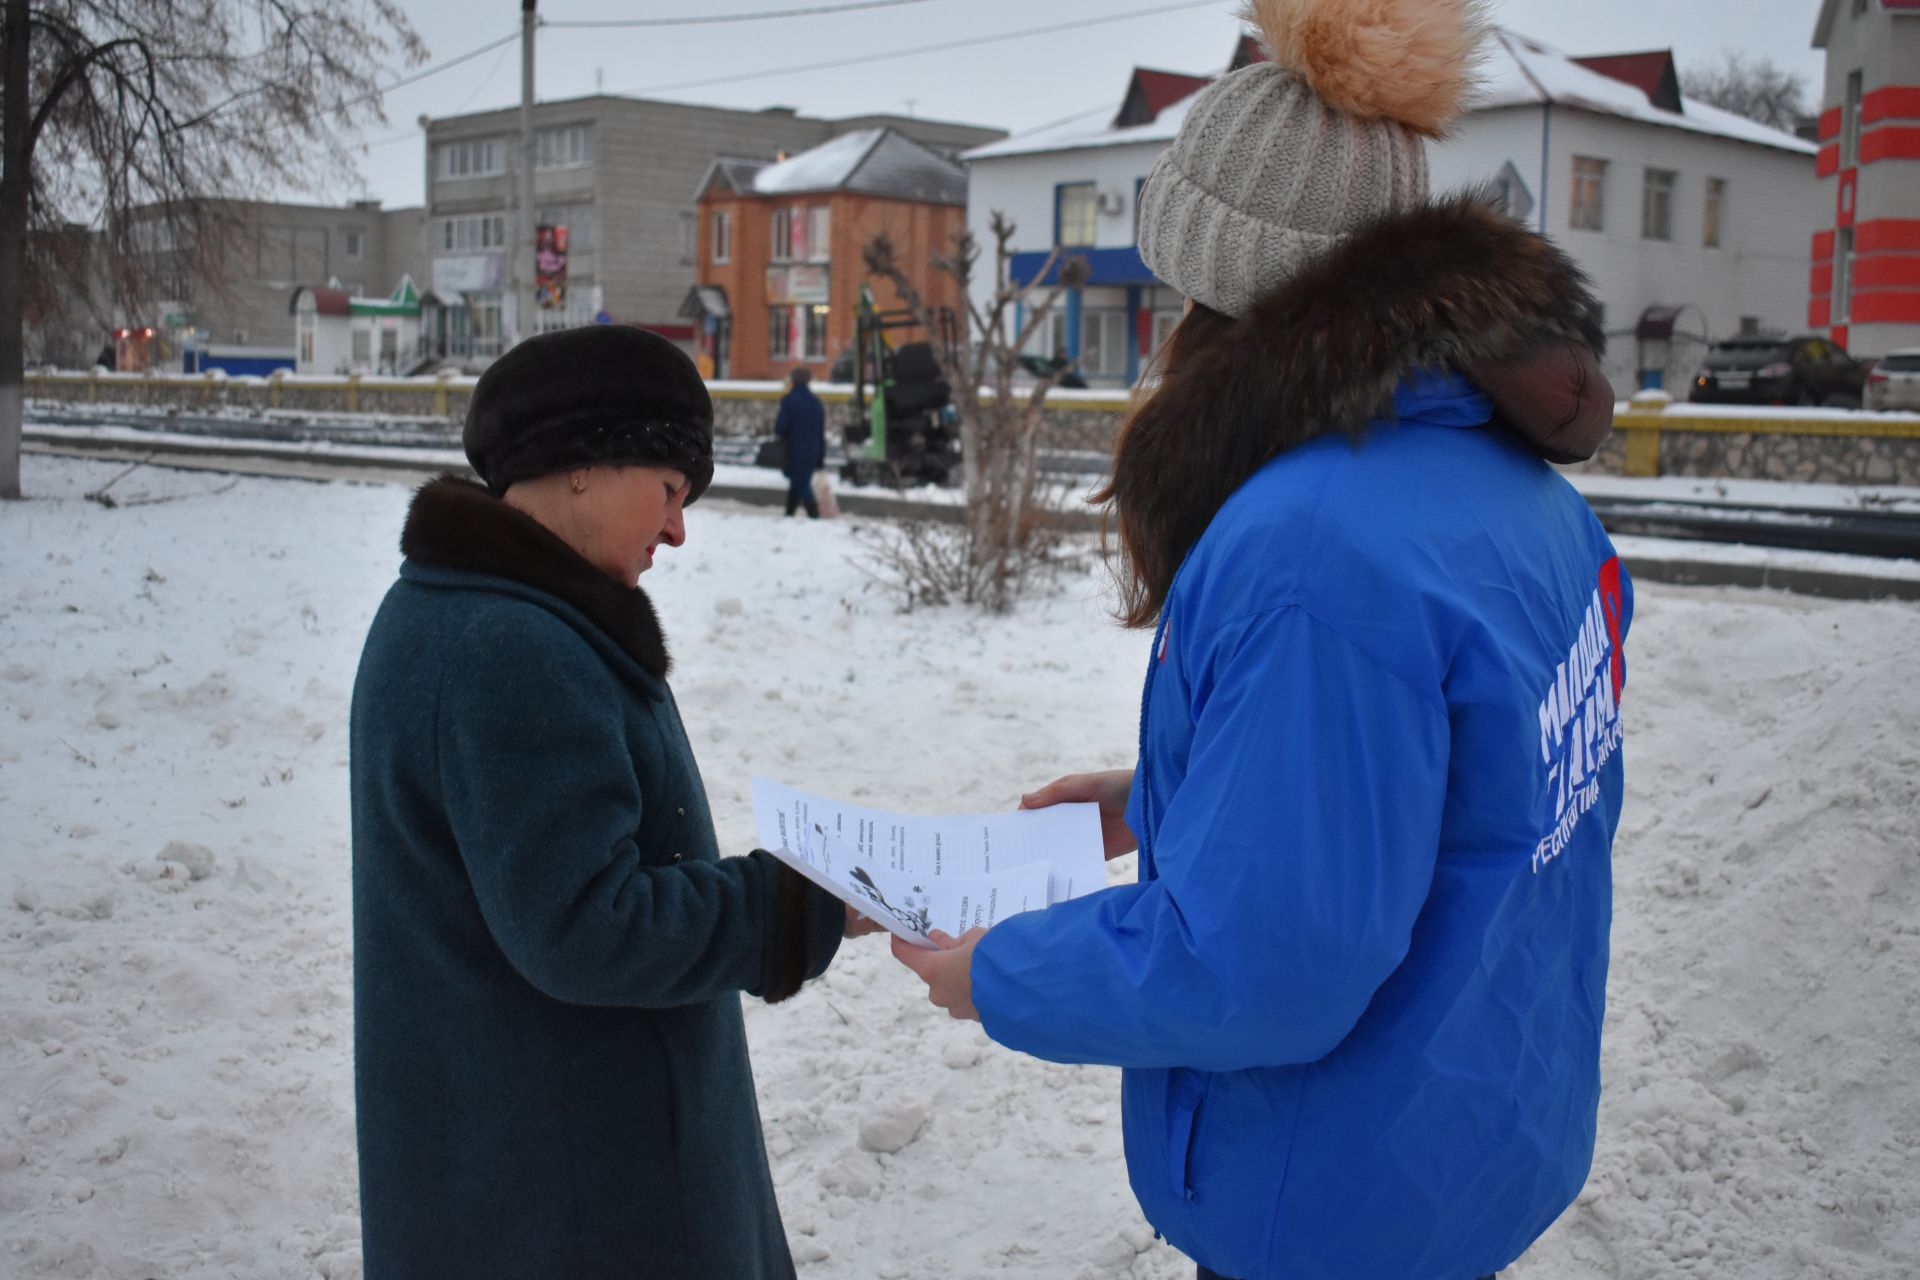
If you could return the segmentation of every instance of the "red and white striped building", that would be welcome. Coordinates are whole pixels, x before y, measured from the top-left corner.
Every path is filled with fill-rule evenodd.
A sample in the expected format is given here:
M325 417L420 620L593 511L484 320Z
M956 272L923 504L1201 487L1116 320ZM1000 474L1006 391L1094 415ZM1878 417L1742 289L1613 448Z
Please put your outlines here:
M1826 330L1856 357L1878 357L1893 349L1920 346L1920 0L1824 0L1812 44L1827 54L1817 171L1827 195L1828 224L1813 235L1809 325Z

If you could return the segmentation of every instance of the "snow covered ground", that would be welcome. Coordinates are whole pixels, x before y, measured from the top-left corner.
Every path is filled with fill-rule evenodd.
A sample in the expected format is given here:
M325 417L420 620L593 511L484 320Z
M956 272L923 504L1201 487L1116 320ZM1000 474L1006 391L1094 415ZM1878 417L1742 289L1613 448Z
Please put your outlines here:
M258 480L144 469L115 485L115 511L82 499L119 467L29 455L26 504L0 504L0 1276L351 1278L359 1275L352 1126L346 712L358 645L395 567L404 488ZM1518 1280L1882 1278L1920 1275L1920 677L1920 607L1644 586L1630 647L1628 809L1617 853L1618 897L1600 1153L1582 1201L1509 1274ZM768 511L710 503L693 509L692 541L647 578L675 647L677 684L728 850L749 847L748 773L919 811L1003 806L1061 770L1130 762L1145 641L1106 624L1092 569L1006 621L941 610L904 615L865 585L849 523L784 522ZM772 1162L796 1256L808 1280L1189 1277L1192 1269L1145 1228L1124 1185L1114 1073L1018 1059L931 1008L879 939L864 939L801 999L747 1010ZM918 1135L892 1155L862 1149L859 1130L879 1118Z

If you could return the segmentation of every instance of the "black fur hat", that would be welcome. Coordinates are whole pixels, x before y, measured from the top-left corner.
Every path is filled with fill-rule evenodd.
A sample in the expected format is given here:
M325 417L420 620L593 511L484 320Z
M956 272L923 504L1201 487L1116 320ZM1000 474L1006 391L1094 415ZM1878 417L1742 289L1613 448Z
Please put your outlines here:
M713 403L692 361L666 338L631 325L591 325L537 335L514 346L482 373L470 401L462 440L472 466L496 497L513 483L597 463L663 466L684 472L691 485L686 501L691 504L709 485L713 472Z

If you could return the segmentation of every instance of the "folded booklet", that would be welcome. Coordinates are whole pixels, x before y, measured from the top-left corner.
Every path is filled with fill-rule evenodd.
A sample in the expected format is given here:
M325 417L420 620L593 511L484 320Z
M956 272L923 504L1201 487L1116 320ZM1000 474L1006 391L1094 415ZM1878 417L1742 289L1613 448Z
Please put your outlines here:
M1038 810L930 817L901 814L821 797L755 774L751 783L758 842L783 862L907 941L930 948L929 932L939 930L956 937L975 926L991 926L1012 915L1087 894L1107 885L1098 810L1094 804L1066 804Z

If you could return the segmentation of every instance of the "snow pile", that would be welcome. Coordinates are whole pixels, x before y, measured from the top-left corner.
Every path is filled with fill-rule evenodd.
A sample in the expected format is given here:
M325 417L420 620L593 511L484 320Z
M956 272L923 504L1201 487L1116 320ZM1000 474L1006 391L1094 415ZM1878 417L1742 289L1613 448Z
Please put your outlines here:
M178 499L107 510L80 498L118 468L29 456L26 485L46 499L0 509L0 1276L136 1279L155 1275L350 1280L360 1274L352 1126L346 712L358 645L394 567L404 488L254 480L143 470L118 483L115 496ZM1920 608L1644 586L1630 652L1629 809L1619 850L1615 953L1600 1154L1583 1200L1510 1274L1522 1280L1688 1275L1736 1280L1910 1276L1920 1271L1920 1089L1920 712L1911 658ZM676 680L728 850L749 847L751 770L872 802L925 810L1001 806L1060 771L1129 762L1146 641L1105 625L1092 572L1007 621L936 610L903 616L865 587L847 524L793 521L716 502L694 510L692 540L647 579L674 643ZM1192 1268L1145 1227L1124 1184L1114 1071L1055 1067L1012 1056L926 1004L917 983L874 937L853 942L826 978L789 1004L746 1006L769 1149L796 1259L814 1280L948 1280L959 1276L1186 1279Z

